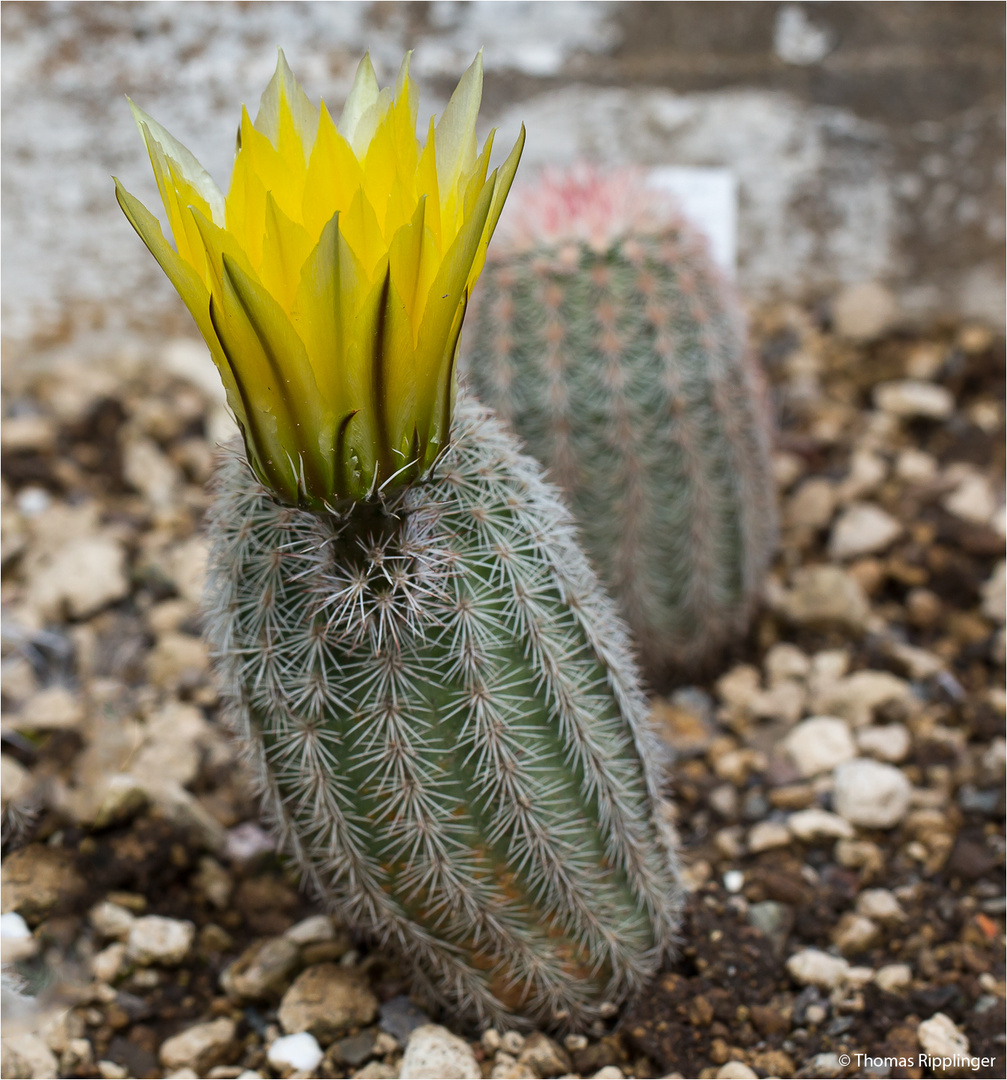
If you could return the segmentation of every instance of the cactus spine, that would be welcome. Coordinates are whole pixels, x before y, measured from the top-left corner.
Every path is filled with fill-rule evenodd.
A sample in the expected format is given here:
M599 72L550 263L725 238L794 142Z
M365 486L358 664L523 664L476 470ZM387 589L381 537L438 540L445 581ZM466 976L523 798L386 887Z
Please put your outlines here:
M586 550L613 591L634 634L644 668L654 679L706 660L746 624L775 544L775 497L769 460L769 426L761 378L747 345L740 309L706 254L705 245L682 221L672 205L628 173L605 177L583 170L546 175L538 186L515 194L484 273L479 302L466 335L467 368L477 394L504 417L568 495Z
M535 462L519 453L516 441L481 405L459 398L453 445L424 481L343 514L282 507L234 453L221 465L211 526L208 632L232 707L232 720L257 768L267 808L311 885L344 919L399 947L437 995L480 1022L513 1021L516 1016L573 1028L643 986L669 948L676 928L679 890L666 810L660 800L657 751L621 623L576 544L572 522Z

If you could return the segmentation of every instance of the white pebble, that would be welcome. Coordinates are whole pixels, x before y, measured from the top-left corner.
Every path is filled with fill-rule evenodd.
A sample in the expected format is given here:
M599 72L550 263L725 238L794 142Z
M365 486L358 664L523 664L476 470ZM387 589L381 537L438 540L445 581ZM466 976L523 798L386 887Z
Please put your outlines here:
M724 1064L718 1071L716 1075L717 1080L756 1080L758 1074L744 1063L735 1059Z
M192 944L195 932L195 925L187 920L179 920L153 915L137 918L130 928L127 944L129 956L139 965L180 963L187 955Z
M948 512L961 519L972 524L985 525L989 523L997 508L996 496L988 480L980 473L969 473L963 477L956 488L942 500L942 505Z
M278 1071L290 1069L296 1072L306 1073L313 1072L321 1062L324 1054L316 1038L308 1032L302 1032L278 1038L268 1048L267 1057L269 1064Z
M829 541L829 553L834 559L845 560L881 552L888 548L903 531L902 523L873 503L856 503L849 506L834 524Z
M751 854L786 846L791 842L791 835L789 829L784 823L770 820L759 822L750 829L748 837L748 847Z
M786 965L788 972L795 981L802 985L813 985L822 988L833 989L846 980L850 971L850 964L844 959L832 956L818 949L809 948L800 951L789 958Z
M787 826L795 837L803 841L810 841L824 838L829 839L852 838L855 832L850 823L838 815L817 807L811 807L791 814L787 820Z
M744 885L744 872L740 870L728 870L723 877L723 883L726 891L733 894L740 892Z
M847 723L838 717L818 716L804 720L791 731L784 741L784 747L802 776L809 777L831 770L837 765L856 757L856 747Z
M879 888L864 890L858 895L855 906L858 913L880 922L899 922L905 918L905 914L896 896L888 889Z
M904 760L908 754L911 746L911 735L905 725L896 723L887 725L873 725L861 728L856 733L856 741L860 751L883 761L897 763Z
M923 417L933 419L943 419L951 415L954 409L954 398L948 390L937 384L921 380L898 380L880 383L875 387L873 396L875 405L885 412L902 417Z
M11 911L0 915L0 938L7 940L24 940L32 937L31 931L23 917L19 913Z
M947 1015L937 1012L929 1019L920 1023L916 1033L920 1046L927 1054L939 1057L965 1056L969 1054L969 1043L967 1038Z
M336 934L331 918L327 915L321 914L309 917L292 926L285 931L283 936L298 945L306 945L324 942L332 940Z
M469 1080L474 1077L481 1077L481 1070L467 1042L455 1035L440 1025L428 1024L416 1028L411 1032L402 1061L400 1074L401 1080Z
M908 988L912 981L912 971L909 965L896 963L883 966L876 971L874 977L874 982L883 990L890 993L897 993Z
M869 759L859 758L839 765L834 772L833 799L836 811L845 819L855 825L867 828L888 829L898 824L908 811L912 794L912 787L907 777L896 767Z

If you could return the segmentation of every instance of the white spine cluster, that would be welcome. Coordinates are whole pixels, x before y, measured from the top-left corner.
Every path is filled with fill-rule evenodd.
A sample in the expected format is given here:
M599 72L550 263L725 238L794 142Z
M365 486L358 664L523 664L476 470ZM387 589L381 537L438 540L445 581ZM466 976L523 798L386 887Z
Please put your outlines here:
M343 517L280 507L235 454L222 465L213 520L208 631L232 706L233 721L257 766L267 807L312 886L339 915L384 941L397 944L441 997L478 1021L513 1021L515 1015L570 1027L589 1021L603 1001L617 1002L643 987L673 943L681 891L660 803L661 752L648 723L625 631L577 545L571 520L537 466L493 416L469 399L458 402L454 445L427 479L380 506L361 505Z

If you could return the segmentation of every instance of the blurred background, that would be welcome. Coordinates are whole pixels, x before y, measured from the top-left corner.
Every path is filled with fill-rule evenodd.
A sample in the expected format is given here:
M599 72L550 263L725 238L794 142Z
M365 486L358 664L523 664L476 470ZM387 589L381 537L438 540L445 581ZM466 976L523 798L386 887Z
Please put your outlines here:
M429 3L4 3L2 10L3 339L7 364L38 359L39 346L123 331L190 332L180 304L114 203L110 173L152 206L158 203L152 177L123 96L128 94L183 141L226 188L239 102L254 108L281 45L310 95L340 106L362 50L369 47L381 80L392 80L404 50L411 48L426 110L438 109L476 50L485 45L486 89L482 125L500 127L503 146L523 120L529 135L523 171L545 162L573 160L727 168L738 184L738 279L748 300L816 300L867 282L879 287L857 292L862 318L889 323L975 315L1000 326L1004 316L1004 8L1000 3L470 3L441 0Z

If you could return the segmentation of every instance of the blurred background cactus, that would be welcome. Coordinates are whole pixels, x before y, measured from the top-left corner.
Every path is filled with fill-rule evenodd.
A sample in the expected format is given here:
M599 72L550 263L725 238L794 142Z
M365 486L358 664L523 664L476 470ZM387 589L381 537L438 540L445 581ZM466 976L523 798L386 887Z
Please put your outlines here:
M632 628L645 669L655 681L683 667L710 661L730 638L744 630L775 544L775 495L770 468L770 423L762 376L747 345L743 318L736 298L711 261L704 241L682 221L670 196L649 189L634 172L603 174L583 168L544 174L539 183L518 191L486 270L477 309L466 336L466 364L476 393L504 416L569 497L585 545Z

